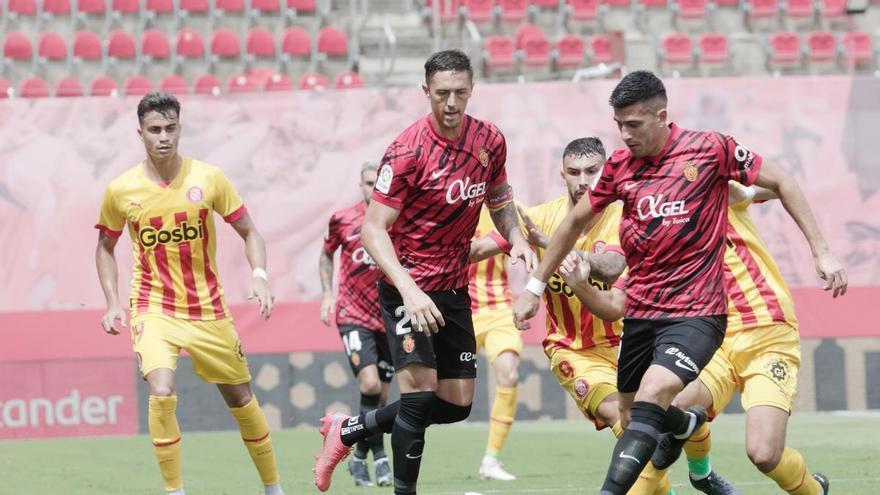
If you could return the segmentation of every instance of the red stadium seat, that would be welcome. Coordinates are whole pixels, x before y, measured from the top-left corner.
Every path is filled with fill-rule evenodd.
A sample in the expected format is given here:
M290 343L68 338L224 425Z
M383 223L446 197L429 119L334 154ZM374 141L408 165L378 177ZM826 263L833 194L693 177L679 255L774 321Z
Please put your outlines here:
M188 82L182 77L176 74L172 74L164 77L160 82L159 86L161 91L177 95L183 95L188 93Z
M245 6L244 0L216 0L215 4L215 8L220 11L228 13L240 13L244 12Z
M631 7L631 0L601 0L602 4L608 7L619 8L627 8Z
M751 19L765 19L772 18L778 15L779 9L779 5L778 0L746 0L746 10Z
M194 87L194 93L204 95L219 95L221 85L219 81L216 77L210 74L206 74L201 76L200 76L195 80Z
M691 65L693 62L693 43L691 39L687 34L677 33L673 33L665 37L661 42L663 62L668 65L673 65L677 66L686 65Z
M592 63L611 63L614 59L611 47L611 38L607 35L601 34L593 36L590 40L591 57Z
M521 50L523 54L523 66L531 68L536 68L545 67L549 65L551 59L550 54L550 44L543 32L540 34L529 34L523 37L521 41Z
M14 92L10 85L9 81L4 78L0 78L0 99L4 99L10 97Z
M271 15L275 15L279 13L281 8L279 0L251 0L251 8L255 11L261 13L265 13Z
M477 24L487 24L492 23L495 17L495 0L463 0L462 3L465 13L465 17Z
M140 0L112 0L111 5L111 12L124 15L140 15Z
M295 10L299 14L308 14L316 12L317 8L317 4L316 0L287 0L286 4L288 8Z
M116 30L109 33L107 48L107 56L113 58L123 60L130 60L136 58L136 47L134 39L128 32L121 30Z
M815 5L814 0L786 0L785 5L785 12L787 17L793 19L810 19L814 17L815 13Z
M77 78L71 77L64 77L56 82L55 89L55 97L80 97L84 95L82 84Z
M770 61L772 64L789 66L801 62L801 52L800 39L797 33L791 32L778 32L771 34L769 42L770 52Z
M266 80L264 88L267 91L290 91L293 89L293 85L290 79L286 76L282 74L276 73Z
M322 90L327 88L328 84L327 78L323 74L315 72L307 72L300 77L299 84L299 88L306 90Z
M345 32L332 26L328 26L320 29L317 36L317 52L329 57L346 57L348 54L348 37Z
M239 57L241 49L239 39L235 32L224 28L220 28L213 32L211 39L211 54L216 57L226 59Z
M836 59L838 51L837 40L833 32L822 31L808 33L806 42L808 53L811 62L828 62Z
M204 58L205 54L205 46L203 37L199 32L191 29L181 29L176 36L176 56L183 58Z
M89 31L79 31L74 36L72 48L73 57L84 60L100 60L102 57L102 51L101 40L96 33ZM132 52L134 48L134 44L132 39Z
M844 60L859 65L864 65L869 64L873 61L874 55L874 51L872 38L868 33L861 31L852 31L844 34L841 42Z
M153 15L166 15L174 13L175 9L174 0L146 0L146 11Z
M157 29L149 29L143 32L141 40L141 54L146 57L159 60L169 58L171 54L170 42L167 36L164 32Z
M819 11L821 18L829 20L842 19L846 17L846 6L847 0L820 0Z
M77 0L77 11L81 13L92 15L102 15L106 13L106 5L105 0Z
M556 42L556 67L560 69L577 68L583 64L585 55L585 42L581 36L573 35L565 35Z
M44 98L49 96L49 87L43 79L39 77L31 77L24 80L21 85L20 94L22 98Z
M364 82L358 73L349 71L349 72L340 73L336 78L335 87L338 89L351 89L364 87Z
M545 32L540 26L533 24L524 24L517 29L515 37L515 47L517 50L522 49L524 38L528 36L541 36L546 38Z
M516 23L524 21L528 14L528 5L527 0L499 0L500 16L502 22L511 23Z
M30 61L33 57L33 48L30 39L20 32L10 32L5 36L3 51L4 58L19 61Z
M309 58L311 55L311 40L307 31L299 27L291 27L284 31L281 46L281 52L292 57L299 58Z
M143 76L130 76L125 82L124 87L125 95L130 96L143 96L153 91L152 82L147 78Z
M458 20L462 12L461 0L440 0L441 17L441 21L448 22ZM425 7L424 11L428 14L426 17L430 17L433 12L433 0L425 0Z
M8 5L8 12L15 15L16 17L20 16L24 17L35 16L37 13L37 4L36 0L9 0Z
M100 76L91 81L90 90L89 94L92 96L114 96L118 90L118 86L115 80L105 76Z
M265 58L273 58L276 56L274 35L265 28L255 27L248 33L246 41L246 53L254 57Z
M70 15L71 9L70 0L43 0L43 13L57 16L64 15Z
M705 33L698 39L699 55L700 63L711 65L726 65L729 61L729 43L728 39L724 34L718 33Z
M676 0L676 14L680 19L691 20L699 20L706 19L707 16L708 4L707 0Z
M53 32L41 33L38 43L38 54L41 59L55 61L67 60L68 54L67 45L65 39L58 34Z
M257 91L259 89L255 83L247 75L241 74L232 74L227 82L228 93L244 93Z
M511 38L504 36L491 36L486 38L484 42L485 60L486 69L495 70L510 69L516 66L515 42Z
M196 14L200 14L207 13L210 9L210 5L209 0L180 0L179 9L183 12Z
M599 17L599 0L566 0L568 16L575 21L588 22L596 21Z
M636 0L636 5L640 7L645 9L664 8L668 8L667 0Z

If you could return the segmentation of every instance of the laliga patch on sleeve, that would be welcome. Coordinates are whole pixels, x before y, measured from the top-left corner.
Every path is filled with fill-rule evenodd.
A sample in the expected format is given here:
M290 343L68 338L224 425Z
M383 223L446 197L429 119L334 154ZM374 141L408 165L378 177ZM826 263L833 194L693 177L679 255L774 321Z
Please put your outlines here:
M380 192L386 194L389 192L393 176L393 170L391 165L386 163L380 169L377 180L375 184L375 189Z

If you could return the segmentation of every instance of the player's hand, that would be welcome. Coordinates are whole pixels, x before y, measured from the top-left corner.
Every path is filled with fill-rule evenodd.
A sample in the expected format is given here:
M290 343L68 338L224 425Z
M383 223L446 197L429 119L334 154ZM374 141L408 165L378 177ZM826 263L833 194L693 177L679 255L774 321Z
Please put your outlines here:
M522 261L527 272L531 272L534 271L538 264L537 256L531 249L527 242L518 241L515 245L512 246L510 253L511 264L514 265L520 260Z
M101 317L101 326L106 333L112 335L117 335L120 333L119 328L127 328L127 314L120 306L116 305L109 308L105 314ZM116 320L120 320L117 327Z
M531 245L542 248L546 248L549 243L549 239L537 226L532 220L524 209L520 205L516 205L518 212L524 223L528 236L528 240Z
M560 266L559 271L562 276L565 283L571 286L580 286L589 284L589 280L591 271L591 266L589 261L583 252L577 251L572 251L565 259Z
M334 310L335 302L333 295L327 295L322 298L321 309L321 320L325 326L330 326L330 316Z
M271 317L274 301L274 297L271 293L271 290L267 281L260 277L253 277L253 283L251 295L247 300L252 300L256 298L260 305L259 314L263 319L267 320Z
M526 290L516 299L514 306L514 321L517 328L522 331L528 330L531 327L529 321L537 312L540 299L539 297Z
M413 286L412 288L406 291L401 291L402 300L411 320L411 325L414 330L423 333L429 337L432 332L437 333L441 327L446 325L441 313L431 298L417 287Z
M830 253L826 253L815 257L815 264L816 270L822 281L824 279L823 290L831 290L833 298L845 295L847 289L848 281L846 271L840 262Z

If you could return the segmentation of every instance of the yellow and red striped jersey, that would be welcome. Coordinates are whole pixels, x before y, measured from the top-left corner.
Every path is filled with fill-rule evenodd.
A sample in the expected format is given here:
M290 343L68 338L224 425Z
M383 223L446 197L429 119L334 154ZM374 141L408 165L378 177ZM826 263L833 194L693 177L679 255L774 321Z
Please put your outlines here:
M747 210L751 201L729 206L727 236L724 260L724 278L728 296L728 333L733 333L748 329L782 323L787 323L796 327L797 323L792 297L780 271L762 240Z
M470 264L469 269L469 291L472 313L476 314L485 312L512 308L513 299L508 282L507 265L508 255L500 254L479 262ZM474 239L481 238L493 232L495 228L487 207L483 206Z
M182 157L181 170L171 183L163 185L151 181L145 174L142 163L128 170L111 182L105 191L97 228L112 237L119 237L127 223L133 246L134 263L130 302L132 314L155 312L178 318L197 320L225 319L229 314L217 275L215 226L212 212L216 211L228 222L235 222L246 214L242 199L229 180L218 168L190 158Z
M588 349L595 347L613 347L618 345L623 326L622 320L612 323L593 316L591 312L581 304L574 292L565 282L557 271L550 278L544 293L544 299L547 315L547 335L542 343L548 356L555 349L564 348L574 350ZM623 254L619 246L619 228L622 212L621 203L612 203L601 214L593 228L576 242L574 249L595 253L614 251ZM548 236L554 232L570 210L568 195L529 209L529 215L538 228ZM591 283L602 290L608 290L612 287L604 282L591 278ZM543 257L543 249L537 248L538 257Z

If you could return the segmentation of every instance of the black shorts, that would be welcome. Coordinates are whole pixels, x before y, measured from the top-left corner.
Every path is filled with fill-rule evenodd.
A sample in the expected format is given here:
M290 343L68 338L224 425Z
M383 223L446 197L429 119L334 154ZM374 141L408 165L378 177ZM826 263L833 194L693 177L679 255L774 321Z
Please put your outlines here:
M372 331L356 325L339 325L340 336L354 376L357 377L361 369L371 365L377 365L379 377L382 382L389 383L393 379L394 369L392 363L392 359L387 340L381 332Z
M395 370L399 370L412 363L418 363L437 370L438 379L476 378L476 341L472 322L471 303L467 288L430 292L426 293L432 300L442 314L445 324L439 331L429 337L412 326L398 290L383 281L379 285L379 297L389 345L393 357Z
M618 362L618 389L620 393L632 393L638 390L643 376L650 365L657 364L675 373L686 385L697 378L701 370L707 365L722 342L726 333L727 315L719 316L670 318L666 319L624 319L623 333L620 344Z

